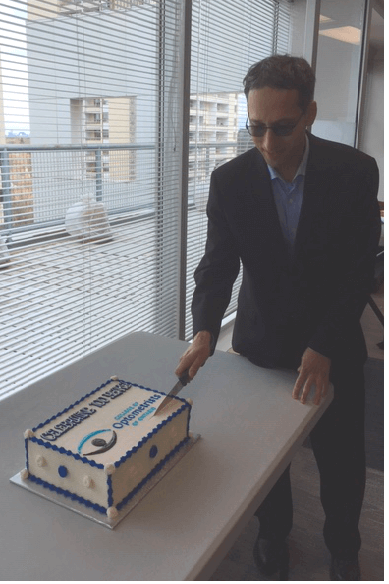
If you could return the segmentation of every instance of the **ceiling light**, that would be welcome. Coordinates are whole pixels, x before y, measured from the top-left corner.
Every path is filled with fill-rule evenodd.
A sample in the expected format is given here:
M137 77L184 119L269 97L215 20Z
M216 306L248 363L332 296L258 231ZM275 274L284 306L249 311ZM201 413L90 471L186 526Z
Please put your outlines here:
M361 30L355 27L351 26L345 26L343 27L327 29L319 31L320 35L326 36L336 40L357 45L360 44L361 36Z
M323 16L325 15L320 15L320 19L319 20L320 24L328 23L329 22L334 22L332 21L334 20L329 17Z

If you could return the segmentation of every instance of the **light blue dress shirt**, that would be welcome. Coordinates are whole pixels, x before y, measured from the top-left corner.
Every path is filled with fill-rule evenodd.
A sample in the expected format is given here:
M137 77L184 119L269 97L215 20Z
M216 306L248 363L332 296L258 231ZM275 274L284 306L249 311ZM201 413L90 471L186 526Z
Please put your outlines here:
M273 194L276 205L281 226L287 248L289 259L293 259L294 244L302 206L304 185L306 168L309 151L309 141L306 135L306 143L303 158L292 182L285 181L277 172L277 171L268 165L271 181Z

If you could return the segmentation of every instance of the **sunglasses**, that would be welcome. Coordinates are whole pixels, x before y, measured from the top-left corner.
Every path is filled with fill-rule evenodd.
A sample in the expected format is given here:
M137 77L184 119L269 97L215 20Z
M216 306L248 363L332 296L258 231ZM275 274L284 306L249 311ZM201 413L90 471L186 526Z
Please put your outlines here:
M246 124L246 128L248 132L251 136L258 137L263 137L268 129L272 130L272 131L276 136L281 137L287 136L291 135L298 124L302 118L304 114L304 112L294 124L276 124L271 126L267 126L263 124L248 125L248 118Z

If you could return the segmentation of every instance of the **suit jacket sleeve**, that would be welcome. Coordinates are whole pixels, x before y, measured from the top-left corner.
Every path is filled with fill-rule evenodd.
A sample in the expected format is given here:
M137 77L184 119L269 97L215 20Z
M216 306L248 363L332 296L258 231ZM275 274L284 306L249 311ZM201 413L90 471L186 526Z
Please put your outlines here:
M339 249L339 255L342 259L342 269L338 271L340 279L335 283L335 292L332 300L308 344L314 350L330 358L348 353L344 343L350 344L350 335L359 321L374 284L374 272L375 260L381 229L381 224L377 196L379 177L377 165L374 159L366 157L361 168L355 170L352 192L348 201L347 214L348 220L345 226L346 233L342 239L343 249Z
M201 330L208 330L213 338L212 354L220 331L222 318L227 308L231 298L232 288L240 270L240 260L238 251L235 246L233 237L224 213L221 199L222 195L219 189L215 172L211 176L209 197L207 206L208 226L205 253L194 274L196 285L192 302L193 328L194 335Z

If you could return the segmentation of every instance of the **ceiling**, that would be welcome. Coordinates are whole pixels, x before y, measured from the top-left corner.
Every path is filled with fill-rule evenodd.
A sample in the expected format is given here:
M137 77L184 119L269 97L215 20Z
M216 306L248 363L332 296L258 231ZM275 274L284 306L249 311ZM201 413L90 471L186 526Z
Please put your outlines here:
M320 16L320 29L319 34L354 44L359 44L361 31L361 15L360 11L352 11L351 8L354 0L347 0L342 3L337 0L325 0L321 5L322 12ZM370 47L375 52L384 50L384 5L383 0L376 0L372 2L373 8L371 15L370 36Z

